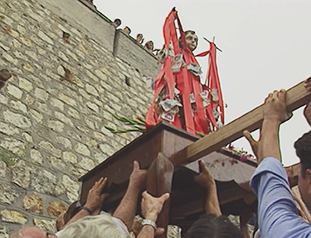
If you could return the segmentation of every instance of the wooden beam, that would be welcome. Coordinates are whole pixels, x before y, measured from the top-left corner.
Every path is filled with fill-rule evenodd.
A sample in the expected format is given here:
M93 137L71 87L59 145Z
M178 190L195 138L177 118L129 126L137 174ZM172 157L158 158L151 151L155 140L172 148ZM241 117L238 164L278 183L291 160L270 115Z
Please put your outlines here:
M233 141L237 140L243 136L243 131L246 130L253 131L261 127L262 122L263 118L263 105L260 106L247 113L235 120L224 126L218 130L209 134L195 142L191 144L175 154L170 158L174 165L181 164L187 164L194 161L199 159L208 154L212 152L220 149ZM286 103L287 107L290 112L304 105L309 102L311 98L311 94L304 87L304 83L302 82L289 89L286 94Z
M149 168L147 175L147 189L148 193L155 197L159 197L166 193L171 193L172 183L172 179L174 171L174 167L172 163L160 152ZM170 199L165 202L161 211L158 216L156 224L159 227L165 228L165 232L161 235L156 237L161 238L167 238L167 229L169 221L169 205Z

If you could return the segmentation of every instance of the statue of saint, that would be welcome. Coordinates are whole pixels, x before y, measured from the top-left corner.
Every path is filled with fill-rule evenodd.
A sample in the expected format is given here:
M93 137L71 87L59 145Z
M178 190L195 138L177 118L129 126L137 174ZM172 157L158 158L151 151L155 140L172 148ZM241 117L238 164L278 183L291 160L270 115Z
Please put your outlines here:
M200 81L200 76L202 72L201 68L194 55L193 51L197 48L198 38L195 31L189 30L184 32L177 14L177 10L173 9L166 19L163 27L164 37L164 48L161 55L162 61L162 68L155 81L155 86L154 99L150 107L146 116L146 128L149 128L161 121L165 121L192 134L206 134L217 129L221 123L216 122L223 118L223 114L222 99L219 82L216 88L212 88L207 85L202 85ZM216 57L211 51L216 49L211 47L210 51L202 53L210 54L210 63L209 71L214 71L207 76L214 79L216 74L219 81L215 61L211 57ZM180 36L178 39L176 30L175 21L177 21ZM209 83L215 80L207 79Z

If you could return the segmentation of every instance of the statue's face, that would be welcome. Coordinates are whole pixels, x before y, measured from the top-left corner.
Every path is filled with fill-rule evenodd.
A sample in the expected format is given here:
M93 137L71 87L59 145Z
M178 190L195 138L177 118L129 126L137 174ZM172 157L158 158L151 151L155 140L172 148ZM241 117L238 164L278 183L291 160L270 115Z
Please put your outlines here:
M195 50L197 46L197 43L198 39L196 35L197 34L194 34L190 32L188 32L185 36L186 41L186 45L187 47L191 52Z

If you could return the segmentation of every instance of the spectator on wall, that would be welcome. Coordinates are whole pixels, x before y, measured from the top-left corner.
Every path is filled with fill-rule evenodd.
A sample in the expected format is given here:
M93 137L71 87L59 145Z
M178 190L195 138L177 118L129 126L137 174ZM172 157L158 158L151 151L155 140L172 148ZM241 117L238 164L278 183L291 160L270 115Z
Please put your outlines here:
M131 32L131 29L127 26L123 29L124 33L126 33L128 36Z
M137 33L136 41L137 43L142 44L144 40L143 35L144 34L139 33L138 35Z
M147 43L146 41L144 48L145 46L145 49L151 53L153 53L154 48L154 44L153 41L148 41Z
M116 28L120 26L121 24L121 20L117 18L117 20L116 18L113 22L114 27Z

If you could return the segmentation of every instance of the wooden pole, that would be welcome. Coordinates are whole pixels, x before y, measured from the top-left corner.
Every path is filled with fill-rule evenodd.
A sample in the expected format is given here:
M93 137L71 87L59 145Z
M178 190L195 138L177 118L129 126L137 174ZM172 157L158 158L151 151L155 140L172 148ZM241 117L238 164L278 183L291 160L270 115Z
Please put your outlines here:
M233 141L237 140L243 136L243 131L246 130L253 131L260 128L262 123L263 117L263 105L260 106L245 114L237 119L222 127L218 130L209 134L195 142L191 144L175 154L170 158L174 165L183 164L187 164L194 161L199 159L208 154L212 152L220 149ZM302 82L289 89L286 94L286 103L288 111L291 112L304 105L311 100L311 95L309 91L304 88L304 82Z

